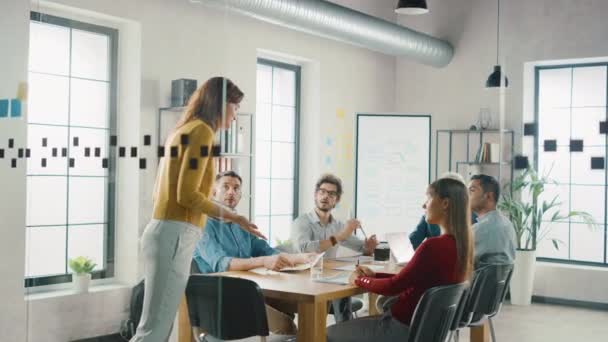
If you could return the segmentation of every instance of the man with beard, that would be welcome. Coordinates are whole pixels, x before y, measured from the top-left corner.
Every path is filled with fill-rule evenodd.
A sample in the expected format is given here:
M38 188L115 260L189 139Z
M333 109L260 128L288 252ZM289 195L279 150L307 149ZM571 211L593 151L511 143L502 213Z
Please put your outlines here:
M361 223L355 219L351 219L344 223L336 219L331 212L340 200L343 191L341 179L331 174L325 174L317 181L315 191L315 209L308 213L301 215L293 222L290 238L296 249L301 252L312 252L316 253L325 252L325 257L331 258L335 256L339 245L370 256L378 244L375 234L363 241L352 234L357 228L361 227ZM337 322L350 319L352 315L350 301L350 297L333 301L334 316Z
M272 270L278 270L282 268L308 262L312 254L289 254L281 253L269 246L267 242L242 229L235 223L217 220L217 218L209 217L201 238L196 246L193 258L198 268L201 273L211 273L229 271L245 271L260 267L265 267ZM233 171L227 171L217 175L213 192L213 199L222 205L228 210L235 210L241 198L241 177ZM266 309L270 331L277 334L296 335L297 329L293 319L296 307L277 300L267 299Z
M474 259L476 268L482 267L484 264L501 263L513 263L515 256L515 247L516 241L515 232L512 224L509 219L500 213L496 208L500 193L500 186L495 178L484 174L479 174L471 177L469 185L469 196L471 209L478 217L477 222L472 226L475 242L475 255Z

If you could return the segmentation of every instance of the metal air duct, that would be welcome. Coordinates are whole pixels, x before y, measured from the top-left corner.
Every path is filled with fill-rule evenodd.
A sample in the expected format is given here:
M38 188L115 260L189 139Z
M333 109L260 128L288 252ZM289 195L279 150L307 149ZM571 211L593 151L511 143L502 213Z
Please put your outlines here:
M266 22L355 45L390 55L408 58L418 62L436 67L446 66L451 60L453 55L453 48L450 43L439 39L363 13L323 0L190 0L194 2L200 2L212 7L246 15Z

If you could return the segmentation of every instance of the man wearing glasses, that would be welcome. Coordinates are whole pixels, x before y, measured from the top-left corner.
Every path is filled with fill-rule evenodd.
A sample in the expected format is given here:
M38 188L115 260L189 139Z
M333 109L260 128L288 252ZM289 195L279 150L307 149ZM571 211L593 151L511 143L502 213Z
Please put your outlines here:
M336 219L331 212L340 200L343 191L341 179L331 174L325 174L316 182L315 197L315 207L313 211L299 216L292 224L290 239L299 252L317 253L325 252L325 257L330 258L336 257L336 253L339 245L370 256L378 244L375 234L368 239L362 240L353 235L354 231L362 225L357 219L350 219L345 223ZM350 302L348 298L344 300L333 301L335 321L349 320L351 316L350 307Z

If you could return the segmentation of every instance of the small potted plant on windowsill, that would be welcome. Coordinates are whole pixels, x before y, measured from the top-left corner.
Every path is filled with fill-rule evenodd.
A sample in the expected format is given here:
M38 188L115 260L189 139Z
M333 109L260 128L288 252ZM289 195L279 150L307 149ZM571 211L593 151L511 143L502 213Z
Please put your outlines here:
M560 212L560 204L558 194L547 200L538 199L544 191L546 185L556 184L556 182L548 178L548 174L540 177L530 166L510 184L506 184L502 199L498 204L498 208L509 218L513 225L516 237L516 253L514 269L510 285L511 304L520 305L529 305L531 301L535 271L536 252L537 246L547 235L552 229L552 223L578 218L591 228L597 226L591 215L583 211L570 211L564 214ZM557 250L563 242L555 238L551 238L553 246Z
M96 266L96 264L89 258L82 256L77 257L69 260L69 268L73 271L72 278L73 283L76 293L87 293L88 291L91 279L91 273Z
M292 244L291 240L282 240L278 238L275 238L276 243L275 248L277 250L284 253L293 253L297 252L294 248L293 244Z

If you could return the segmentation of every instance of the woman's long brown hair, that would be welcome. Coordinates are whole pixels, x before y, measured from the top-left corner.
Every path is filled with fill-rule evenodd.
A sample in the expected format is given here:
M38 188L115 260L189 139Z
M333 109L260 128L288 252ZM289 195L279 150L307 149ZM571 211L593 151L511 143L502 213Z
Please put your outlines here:
M447 233L454 236L456 242L459 271L461 271L464 280L469 279L473 268L473 236L471 226L471 216L470 212L468 191L465 185L461 182L453 179L443 178L434 182L429 186L433 191L433 195L437 196L442 199L448 199L449 203L445 230L446 228Z
M195 91L189 99L187 107L176 125L175 129L179 128L195 119L199 119L203 121L215 131L216 130L224 112L224 107L226 103L231 103L238 104L242 101L244 94L230 79L222 77L213 77L208 80Z

